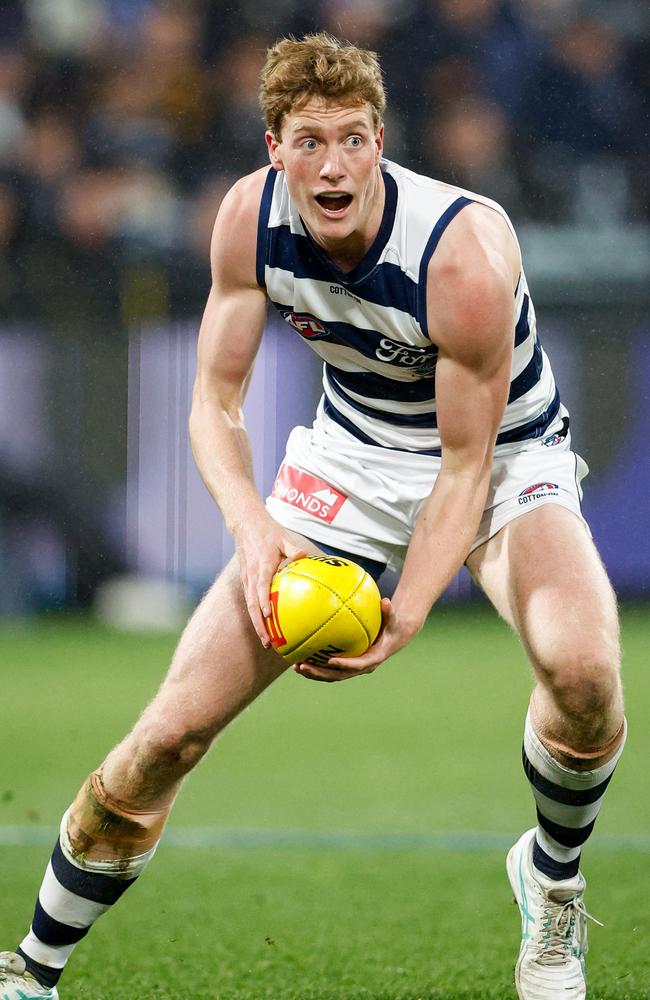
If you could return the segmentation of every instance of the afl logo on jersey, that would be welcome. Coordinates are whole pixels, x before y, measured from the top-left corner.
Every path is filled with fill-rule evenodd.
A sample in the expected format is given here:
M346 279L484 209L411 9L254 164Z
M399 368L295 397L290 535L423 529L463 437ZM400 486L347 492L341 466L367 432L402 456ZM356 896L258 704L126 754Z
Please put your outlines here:
M302 336L311 340L326 338L330 332L314 317L306 313L299 313L286 310L282 310L282 315L285 321L290 325Z

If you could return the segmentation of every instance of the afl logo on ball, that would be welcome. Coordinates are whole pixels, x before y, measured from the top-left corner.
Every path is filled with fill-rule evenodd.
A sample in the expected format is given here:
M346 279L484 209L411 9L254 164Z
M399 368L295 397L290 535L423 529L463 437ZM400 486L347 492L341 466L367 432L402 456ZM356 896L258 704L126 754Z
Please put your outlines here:
M519 494L518 500L519 504L527 504L549 496L558 496L559 486L560 485L548 482L541 482L530 485Z

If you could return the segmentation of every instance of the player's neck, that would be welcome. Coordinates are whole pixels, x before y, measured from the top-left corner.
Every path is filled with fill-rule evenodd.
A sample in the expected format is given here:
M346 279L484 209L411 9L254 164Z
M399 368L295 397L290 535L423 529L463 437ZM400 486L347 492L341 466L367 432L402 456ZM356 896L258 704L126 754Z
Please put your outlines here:
M367 217L359 228L346 237L339 239L329 237L310 231L311 235L340 271L345 272L351 271L359 264L375 241L381 225L386 200L385 185L378 169L375 196L371 199Z

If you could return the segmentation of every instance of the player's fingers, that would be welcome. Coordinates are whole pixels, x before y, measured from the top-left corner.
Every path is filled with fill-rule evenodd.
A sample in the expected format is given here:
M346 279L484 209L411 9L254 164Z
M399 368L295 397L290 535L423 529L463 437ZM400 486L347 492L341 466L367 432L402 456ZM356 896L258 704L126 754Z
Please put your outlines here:
M338 672L345 672L352 675L366 672L377 667L386 659L387 655L381 656L368 656L364 653L362 656L351 658L333 658L328 661L330 667Z
M367 671L362 671L346 669L332 669L325 667L316 667L310 664L296 664L293 668L296 673L309 679L322 682L333 683L364 674Z
M373 645L364 653L354 657L331 657L328 661L328 666L340 670L345 670L356 673L366 671L370 668L374 669L390 656L393 651L380 634L380 636Z
M338 669L347 669L354 672L365 672L373 670L388 658L394 650L388 644L384 633L393 615L392 605L389 598L382 598L381 602L382 622L376 639L366 652L353 657L331 657L327 664Z
M251 609L251 602L253 590L250 580L250 577L245 564L241 561L240 576L244 598L250 618L252 618Z
M280 550L274 549L272 555L263 557L257 565L255 586L257 603L264 618L268 618L271 614L271 609L270 594L272 579L278 568L280 554Z
M249 614L254 628L263 646L268 649L271 645L271 642L264 619L261 614L259 606L255 597L247 605Z
M305 549L300 547L290 539L285 538L283 541L283 550L286 562L291 562L307 556L307 553Z
M382 619L380 628L376 642L378 638L380 638L384 630L393 616L392 604L389 598L383 597L381 600L381 611Z
M267 648L271 645L270 638L265 623L261 608L261 603L259 597L259 593L253 582L248 579L244 588L244 592L247 609L254 628L263 646ZM268 606L269 602L267 591L265 604Z
M298 675L310 680L323 683L336 683L344 678L338 677L323 677L304 671L296 671Z
M256 593L257 603L262 615L265 619L269 617L271 613L270 594L270 590L272 574L269 576L263 575L258 582Z

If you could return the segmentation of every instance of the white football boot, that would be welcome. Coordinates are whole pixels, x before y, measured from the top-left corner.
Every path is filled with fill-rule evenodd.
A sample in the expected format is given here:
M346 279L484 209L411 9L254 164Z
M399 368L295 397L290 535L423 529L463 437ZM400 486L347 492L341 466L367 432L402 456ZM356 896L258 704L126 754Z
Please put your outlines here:
M24 959L16 953L10 952L0 952L0 1000L54 1000L59 1000L59 994L55 987L49 988L41 985L30 973L26 971Z
M524 834L509 852L507 859L507 872L522 919L522 940L515 972L515 983L520 1000L586 1000L585 957L587 950L587 919L596 920L587 913L582 902L586 881L580 873L570 879L555 881L534 870L532 862L532 853L536 830L532 829Z

